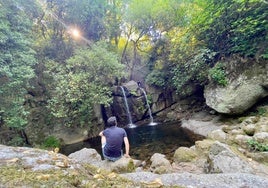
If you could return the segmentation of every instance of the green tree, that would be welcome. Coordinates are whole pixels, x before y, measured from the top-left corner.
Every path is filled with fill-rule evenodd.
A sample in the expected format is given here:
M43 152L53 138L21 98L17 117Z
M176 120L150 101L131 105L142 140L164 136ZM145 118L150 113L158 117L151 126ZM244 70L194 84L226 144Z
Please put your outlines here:
M171 83L178 93L191 94L196 85L203 86L207 81L209 75L213 80L222 85L228 84L226 80L225 73L221 68L213 67L217 61L215 57L228 56L234 54L258 58L267 58L267 40L268 18L267 11L268 5L264 1L254 0L239 0L221 1L211 0L212 1L201 0L191 1L182 1L181 6L189 8L183 14L183 22L175 22L178 24L168 31L165 36L166 43L162 49L150 54L155 66L152 73L153 77L148 77L156 83L164 85L162 79L167 83ZM160 82L156 82L157 77L161 77ZM154 74L163 71L167 74ZM168 53L168 59L164 54Z
M38 38L35 42L35 47L38 53L38 59L41 61L45 61L45 59L50 59L62 63L72 55L75 47L75 43L74 43L70 33L68 31L68 27L67 23L63 20L66 18L66 13L67 1L63 0L47 0L42 3L42 15L37 19L37 23L35 27L35 31ZM42 1L37 1L40 2Z
M206 77L206 73L212 57L211 58L210 50L204 48L201 42L197 40L195 33L190 28L193 17L198 9L198 6L190 1L175 1L169 5L169 11L174 13L166 13L168 19L171 14L174 18L169 20L169 24L165 26L165 33L155 44L150 54L150 70L153 70L147 77L147 81L151 84L160 86L163 88L169 88L176 89L178 93L183 95L192 93L196 85L201 85L205 83ZM160 13L161 9L159 9Z
M177 24L183 20L183 17L179 17L179 11L183 12L184 10L182 3L174 0L132 0L130 2L123 20L123 32L126 39L122 54L121 62L127 65L130 75L130 79L132 79L133 70L138 66L143 67L148 58L148 54L155 43L162 38L164 33L168 31ZM128 47L132 50L127 50Z
M66 2L65 15L64 21L68 27L78 27L81 31L84 37L88 39L88 40L97 41L101 39L105 34L106 30L104 22L105 17L108 9L107 0L90 0L92 1L84 0L67 0L69 1L64 1Z
M50 71L54 78L54 82L56 86L50 101L49 107L56 117L63 118L67 126L76 125L91 125L92 116L92 112L94 105L101 105L99 104L108 105L111 101L111 88L113 80L117 77L122 77L124 67L118 62L118 58L116 54L108 50L108 46L103 43L99 43L92 45L92 48L85 48L77 49L74 56L67 60L66 65L59 65L52 62L48 65Z
M115 44L115 46L118 46L119 41L121 34L121 29L120 29L122 22L123 13L125 12L126 8L127 0L108 0L108 2L106 14L104 21L105 26L106 30L106 38L108 38L110 42Z
M265 1L257 0L231 0L227 1L221 0L212 0L207 2L201 1L196 1L200 8L198 12L199 17L196 15L193 27L198 33L199 40L204 41L208 48L219 53L224 56L236 53L244 56L257 57L267 57L268 21L268 12L267 14L268 5Z
M32 47L33 40L31 31L33 23L32 20L35 12L31 12L32 9L27 9L30 2L32 4L31 8L35 7L38 8L32 1L12 0L1 0L0 3L0 75L0 98L1 104L0 109L2 118L5 124L6 125L21 131L27 122L27 113L23 105L25 101L24 97L29 86L29 80L35 76L33 67L36 63L35 52ZM27 6L23 6L25 2Z

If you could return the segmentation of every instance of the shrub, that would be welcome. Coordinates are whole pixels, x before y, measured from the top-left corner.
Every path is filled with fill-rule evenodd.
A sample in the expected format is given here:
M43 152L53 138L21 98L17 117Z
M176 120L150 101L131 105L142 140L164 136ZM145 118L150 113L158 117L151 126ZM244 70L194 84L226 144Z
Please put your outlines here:
M167 78L166 80L167 75L164 75L166 74L162 71L158 70L153 70L146 78L146 82L149 84L159 87L163 87L167 84L166 82Z
M260 143L254 139L249 139L247 142L247 143L249 146L250 150L255 151L259 151L261 152L268 151L268 145L266 144Z
M209 70L209 76L213 81L222 86L225 86L229 83L227 82L226 73L224 67L222 63L219 63L214 66L214 67Z
M53 148L60 147L61 143L60 145L60 140L57 138L53 136L48 136L44 141L43 145L41 145L45 148Z
M25 144L25 140L22 138L18 136L15 136L15 137L11 139L8 143L8 145L13 146L23 146Z

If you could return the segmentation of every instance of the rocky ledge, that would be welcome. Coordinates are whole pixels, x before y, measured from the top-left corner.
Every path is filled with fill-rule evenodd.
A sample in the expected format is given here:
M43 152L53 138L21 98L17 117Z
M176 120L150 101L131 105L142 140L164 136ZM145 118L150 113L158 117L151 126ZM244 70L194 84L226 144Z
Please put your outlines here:
M267 117L252 116L244 117L237 123L229 121L229 123L221 121L219 117L202 112L194 115L191 119L183 120L183 126L196 131L200 134L206 135L208 137L201 141L197 141L194 146L189 148L185 147L178 148L175 152L172 161L167 160L165 155L157 153L151 157L150 162L146 162L124 157L115 162L110 162L102 159L100 155L95 149L90 148L86 148L66 156L56 152L58 150L50 151L38 149L22 147L11 147L0 145L0 187L49 187L53 186L62 187L164 187L207 187L234 188L238 187L259 188L266 188L268 184L268 152L251 150L248 140L254 140L262 146L267 147L268 137L268 122Z

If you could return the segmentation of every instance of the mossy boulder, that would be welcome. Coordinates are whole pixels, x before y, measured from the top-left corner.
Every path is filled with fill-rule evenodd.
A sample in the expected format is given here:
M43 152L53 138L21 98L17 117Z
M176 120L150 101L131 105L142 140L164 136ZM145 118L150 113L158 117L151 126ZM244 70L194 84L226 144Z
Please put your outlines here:
M223 131L220 129L216 130L215 130L211 132L208 134L208 138L212 139L213 140L217 140L221 142L225 143L227 138L227 134Z
M122 157L122 158L114 162L109 162L111 167L111 171L118 173L125 173L134 172L136 168L135 164L133 159L124 157Z
M207 139L205 139L201 141L196 141L195 144L195 150L198 156L207 156L209 152L211 146L215 141Z
M167 173L171 171L171 165L169 160L167 160L165 155L158 153L156 153L151 157L150 162L151 160L150 170L155 173L160 174L162 174Z
M190 162L194 160L197 156L197 155L194 149L189 148L185 147L181 147L176 150L173 159L174 157L174 162L180 163L181 162Z
M241 114L250 108L259 101L264 98L268 96L268 91L266 87L268 83L268 77L267 73L268 69L267 63L266 61L260 62L251 62L251 60L242 63L241 61L245 61L238 58L234 57L227 59L223 62L226 66L226 79L228 80L228 84L224 87L216 83L211 80L209 84L205 86L204 95L206 99L206 104L216 111L220 113L228 114L232 115L237 114ZM250 65L250 69L248 68Z

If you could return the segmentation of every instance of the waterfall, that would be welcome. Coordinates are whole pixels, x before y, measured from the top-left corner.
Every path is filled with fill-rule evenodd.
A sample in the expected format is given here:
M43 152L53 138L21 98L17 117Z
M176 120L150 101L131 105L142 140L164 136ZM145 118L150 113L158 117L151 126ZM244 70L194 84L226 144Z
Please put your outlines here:
M154 122L151 109L149 104L148 101L147 95L144 89L140 87L139 87L143 93L145 97L147 108L148 106L148 110L150 118L150 124L148 125L155 125L158 123L154 123Z
M126 108L129 121L129 127L132 128L137 127L133 124L132 119L129 108L127 99L124 88L121 86L119 87L121 88L124 98L124 100Z

